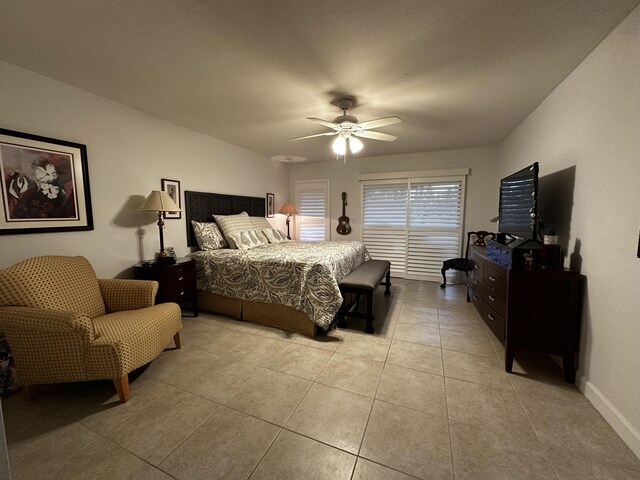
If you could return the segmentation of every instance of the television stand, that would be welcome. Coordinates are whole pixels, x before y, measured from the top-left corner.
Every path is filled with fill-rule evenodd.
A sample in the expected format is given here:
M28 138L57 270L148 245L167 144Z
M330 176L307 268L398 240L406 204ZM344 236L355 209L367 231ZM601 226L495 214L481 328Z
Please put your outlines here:
M518 350L530 350L562 356L565 381L574 384L576 367L575 358L577 351L579 328L580 298L580 274L563 269L544 269L536 266L529 268L522 266L507 267L487 257L487 247L472 246L470 248L470 258L473 267L469 277L469 294L476 309L482 318L499 340L505 344L505 370L511 373L514 357Z

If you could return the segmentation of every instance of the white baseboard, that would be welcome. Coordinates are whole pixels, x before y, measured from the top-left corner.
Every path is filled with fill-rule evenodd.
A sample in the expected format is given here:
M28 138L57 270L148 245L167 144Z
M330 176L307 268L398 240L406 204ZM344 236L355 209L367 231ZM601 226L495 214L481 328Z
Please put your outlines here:
M640 460L640 433L602 393L597 387L583 377L581 377L578 382L580 390L584 393L585 396L605 419Z

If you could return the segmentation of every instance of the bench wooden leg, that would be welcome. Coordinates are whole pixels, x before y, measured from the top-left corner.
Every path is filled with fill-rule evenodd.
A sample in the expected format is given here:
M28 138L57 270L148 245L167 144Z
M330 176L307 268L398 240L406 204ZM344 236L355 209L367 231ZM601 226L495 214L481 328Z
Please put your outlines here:
M389 295L391 294L390 288L391 284L390 279L390 270L388 270L386 274L386 279L385 290L384 294L388 296Z
M173 338L175 345L176 349L181 349L181 343L180 332L179 332L175 334Z
M337 327L340 328L345 328L347 327L346 318L346 299L342 298L344 299L338 311L338 318ZM347 294L343 294L343 297L345 295Z
M373 334L374 332L373 322L374 318L373 308L374 296L374 290L366 293L367 299L367 311L366 326L364 332L368 334Z

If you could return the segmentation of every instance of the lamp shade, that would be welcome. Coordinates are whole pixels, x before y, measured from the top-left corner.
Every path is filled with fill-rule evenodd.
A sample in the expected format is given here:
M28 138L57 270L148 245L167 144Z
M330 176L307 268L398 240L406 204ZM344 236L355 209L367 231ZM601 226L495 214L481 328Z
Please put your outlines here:
M152 191L142 204L138 209L142 211L167 212L180 212L181 210L167 193L162 191Z
M288 202L286 202L279 211L280 214L293 215L299 214L298 213L298 212L294 206Z

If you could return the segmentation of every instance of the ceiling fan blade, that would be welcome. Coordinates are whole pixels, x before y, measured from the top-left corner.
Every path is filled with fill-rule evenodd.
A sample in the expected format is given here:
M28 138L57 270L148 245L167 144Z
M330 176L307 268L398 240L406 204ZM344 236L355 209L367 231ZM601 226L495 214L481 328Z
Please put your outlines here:
M368 129L377 128L394 124L399 123L403 120L396 116L389 116L391 117L386 117L372 120L359 123L357 126L364 129Z
M340 126L339 126L334 123L321 119L313 117L307 117L307 119L321 124L330 128L337 131L340 130Z
M336 131L332 132L329 132L311 135L293 138L292 139L288 139L288 141L296 141L298 140L310 138L324 136L329 136L336 135L339 133Z
M370 139L386 141L393 141L398 138L395 136L384 133L371 131L355 131L351 133L358 137L368 138Z

